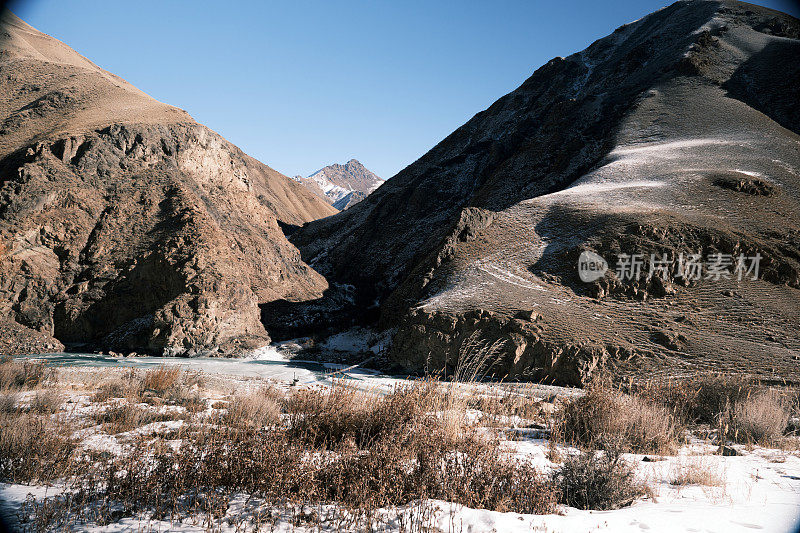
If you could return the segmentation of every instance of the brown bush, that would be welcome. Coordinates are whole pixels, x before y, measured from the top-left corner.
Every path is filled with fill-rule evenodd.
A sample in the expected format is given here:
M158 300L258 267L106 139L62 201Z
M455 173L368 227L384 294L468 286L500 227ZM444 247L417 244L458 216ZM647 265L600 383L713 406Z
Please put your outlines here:
M348 388L342 384L326 389L300 390L288 398L289 428L292 435L314 446L333 447L345 441L352 441L356 446L365 447L373 440L385 438L389 435L408 434L416 425L423 424L435 416L430 412L434 407L433 387L423 386L401 388L386 397Z
M76 443L70 437L73 428L67 419L52 420L33 413L19 410L11 414L7 413L0 414L0 481L17 483L46 482L64 474L69 468L71 455Z
M102 425L104 430L112 434L126 432L151 423L179 419L185 416L180 413L159 413L143 407L139 405L131 404L126 402L106 409L94 412L91 417L95 422Z
M541 401L530 393L526 385L521 391L501 390L496 394L475 394L468 397L467 402L468 407L481 411L482 415L493 417L499 424L508 423L504 418L517 417L526 420L544 421L544 416L541 405Z
M2 356L0 359L0 390L10 390L28 388L32 388L40 384L45 379L47 374L45 365L41 362L15 359L7 356Z
M60 408L63 402L63 397L58 391L51 389L44 389L46 390L37 391L31 401L30 409L40 414L51 414L57 412Z
M567 458L561 467L553 472L553 480L559 488L560 493L559 502L580 509L607 510L616 509L629 505L638 497L646 493L645 486L635 478L633 467L624 461L617 450L609 449L604 452L598 452L587 450Z
M122 398L126 396L128 392L128 388L123 380L117 379L102 382L98 385L98 389L91 397L91 402L104 402L114 398Z
M11 414L17 411L18 394L14 393L0 393L0 414Z
M638 453L672 453L682 440L684 429L676 417L667 408L647 401L637 396L628 395L607 385L596 385L589 388L584 396L563 405L555 415L554 437L574 445L596 448L605 440L612 439L618 440L623 450Z
M761 388L757 382L751 378L739 375L707 374L699 376L662 380L653 380L640 385L634 393L650 402L662 405L672 410L688 423L716 424L719 416L727 407L753 394Z
M191 412L196 412L205 408L204 400L194 388L201 383L201 379L195 372L186 372L178 367L163 365L144 372L133 369L126 370L121 376L115 376L100 382L95 393L91 396L91 401L101 403L113 398L127 398L132 402L142 402L155 405L169 404L184 407Z
M528 513L553 512L556 494L551 481L502 451L497 441L468 425L455 438L447 437L450 431L440 413L442 406L452 408L459 403L437 395L434 387L424 385L398 390L383 397L356 392L342 387L293 393L285 405L290 416L270 424L241 422L262 419L261 402L273 393L260 394L255 408L242 400L242 415L218 417L209 423L192 421L182 429L182 444L178 450L135 439L129 444L135 448L122 456L94 455L72 468L67 492L28 508L26 517L52 530L87 522L103 523L146 511L157 519L180 519L192 516L222 517L232 494L245 493L269 506L281 508L293 515L298 524L328 522L331 516L318 516L303 510L335 503L353 521L347 528L355 530L369 529L378 507L403 505L431 498L449 500L474 507ZM114 420L112 411L103 415Z
M764 390L746 398L741 399L734 404L723 417L727 420L727 433L726 437L738 442L768 445L775 444L783 435L787 427L790 416L789 407L787 401L780 392L773 390Z
M147 371L144 375L141 382L141 386L144 391L151 391L157 394L163 394L173 387L179 384L182 372L180 368L176 366L161 365L153 369Z
M699 459L693 460L685 460L677 463L670 474L669 483L676 486L690 485L713 486L722 486L724 483L724 479L717 469L711 465Z
M382 507L402 504L412 500L436 499L458 503L466 506L503 512L534 513L553 513L556 501L556 493L550 481L528 465L522 464L500 451L498 443L477 438L473 435L455 444L443 438L441 427L432 427L427 431L415 434L412 442L402 443L395 439L383 439L373 442L367 452L348 450L318 469L317 480L325 490L325 500L341 502L350 507L373 510Z
M279 422L281 411L280 401L281 397L280 393L270 388L243 394L236 394L228 404L225 416L225 422L233 426L250 425L261 427Z

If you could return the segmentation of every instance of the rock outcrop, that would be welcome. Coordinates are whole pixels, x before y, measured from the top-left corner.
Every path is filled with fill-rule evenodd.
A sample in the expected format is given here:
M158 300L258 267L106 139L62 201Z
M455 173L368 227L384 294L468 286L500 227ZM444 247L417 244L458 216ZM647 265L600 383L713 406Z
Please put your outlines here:
M41 33L7 12L3 17L0 50L0 178L0 313L13 322L4 325L3 353L57 350L62 343L83 344L95 349L170 355L231 354L269 342L257 304L279 299L300 300L319 297L328 286L325 280L301 260L297 249L286 240L282 229L335 213L334 209L288 178L252 158L209 129L193 121L184 111L154 100L120 78L101 69L59 41Z
M800 83L800 22L786 14L734 1L681 1L623 27L578 53L546 63L519 87L476 116L357 205L333 217L308 224L292 235L305 260L332 282L354 286L354 300L380 303L379 328L397 328L390 356L405 371L455 371L476 334L484 346L500 346L488 364L493 375L580 384L600 366L622 374L683 373L701 370L744 370L772 379L800 379L800 123L797 119ZM730 263L727 276L680 277L680 259L699 254L705 262L718 255L735 264L737 257L761 257L758 279L738 276ZM586 284L578 278L578 258L584 250L601 255L611 267L603 276ZM644 258L643 274L628 278L617 266L634 253ZM670 262L650 272L651 256Z

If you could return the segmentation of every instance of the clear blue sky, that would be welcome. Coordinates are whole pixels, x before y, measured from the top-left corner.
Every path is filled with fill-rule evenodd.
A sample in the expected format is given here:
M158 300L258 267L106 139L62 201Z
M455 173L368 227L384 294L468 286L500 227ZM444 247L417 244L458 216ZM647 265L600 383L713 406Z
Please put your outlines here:
M504 1L303 1L297 0L224 2L144 0L133 2L73 0L18 0L9 7L36 28L63 41L104 68L119 75L157 99L187 110L195 119L222 134L250 154L287 175L307 175L325 165L356 158L384 178L391 177L479 111L523 82L534 70L553 57L570 55L620 26L668 4L670 0ZM793 0L768 0L762 4L797 15Z

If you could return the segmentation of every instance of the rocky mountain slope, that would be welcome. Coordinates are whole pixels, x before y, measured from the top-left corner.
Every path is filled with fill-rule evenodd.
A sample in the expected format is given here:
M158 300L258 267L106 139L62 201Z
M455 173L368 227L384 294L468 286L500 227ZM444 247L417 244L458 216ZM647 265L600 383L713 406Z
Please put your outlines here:
M297 250L286 240L280 226L298 225L336 212L300 185L247 155L179 109L154 100L120 78L98 67L65 45L6 12L0 31L0 313L3 317L1 350L5 353L52 350L64 343L87 343L96 349L175 355L233 353L269 340L259 318L258 304L277 299L300 300L319 296L327 287L326 281L302 261Z
M358 160L352 159L344 164L334 164L325 167L307 177L295 176L294 180L302 184L315 194L341 210L353 205L358 202L376 189L383 183L382 179L365 167Z
M352 191L331 205L340 211L344 210L352 206L366 198L367 194L360 191Z
M333 282L356 287L352 301L380 303L380 328L396 328L390 355L398 366L407 371L455 370L469 339L501 343L489 370L495 375L579 384L602 365L620 374L685 373L703 369L749 371L765 378L797 380L800 376L800 37L799 21L782 13L735 1L680 1L623 27L580 52L551 60L516 89L480 113L360 203L334 217L310 223L291 236L306 261ZM607 259L610 270L589 284L578 279L578 258L583 251L592 251ZM758 280L738 276L734 265L739 257L761 258ZM699 280L685 275L682 259L697 253L706 264ZM624 267L626 254L644 257L643 275L627 277ZM710 259L716 255L728 262L727 275L715 276ZM668 260L650 273L651 254Z

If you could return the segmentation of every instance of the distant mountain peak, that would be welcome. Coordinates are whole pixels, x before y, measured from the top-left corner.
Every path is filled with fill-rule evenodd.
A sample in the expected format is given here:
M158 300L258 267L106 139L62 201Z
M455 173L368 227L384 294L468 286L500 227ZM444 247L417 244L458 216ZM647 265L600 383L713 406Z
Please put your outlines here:
M310 190L334 206L351 206L379 187L385 181L368 169L357 159L352 158L345 163L335 163L321 168L307 177L295 176L294 179L304 185ZM354 192L360 194L350 195Z

